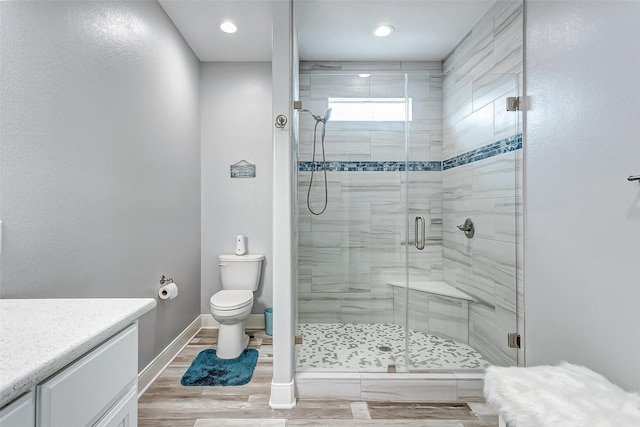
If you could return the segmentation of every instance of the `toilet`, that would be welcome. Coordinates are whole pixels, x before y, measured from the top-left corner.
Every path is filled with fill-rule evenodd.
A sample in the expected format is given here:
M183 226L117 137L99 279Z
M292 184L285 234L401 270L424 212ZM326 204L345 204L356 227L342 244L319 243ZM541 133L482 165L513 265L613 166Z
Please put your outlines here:
M211 297L210 306L213 317L219 323L218 344L216 356L222 359L233 359L238 357L247 346L249 338L245 333L244 322L251 312L253 304L253 292L258 289L264 256L256 254L239 256L234 254L228 255L224 254L219 256L219 263L222 289Z

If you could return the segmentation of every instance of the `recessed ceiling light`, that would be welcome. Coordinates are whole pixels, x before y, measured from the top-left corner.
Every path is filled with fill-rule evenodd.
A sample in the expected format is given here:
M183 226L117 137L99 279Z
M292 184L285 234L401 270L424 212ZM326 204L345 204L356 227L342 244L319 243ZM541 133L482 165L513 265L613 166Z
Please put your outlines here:
M229 21L223 21L219 26L219 27L223 32L228 33L235 33L237 30L237 26L233 23Z
M357 75L360 77L363 78L371 77L369 76L372 74L368 73L361 73Z
M373 34L378 37L385 37L389 35L394 31L394 27L393 27L389 25L381 25L379 26L374 28L373 30Z

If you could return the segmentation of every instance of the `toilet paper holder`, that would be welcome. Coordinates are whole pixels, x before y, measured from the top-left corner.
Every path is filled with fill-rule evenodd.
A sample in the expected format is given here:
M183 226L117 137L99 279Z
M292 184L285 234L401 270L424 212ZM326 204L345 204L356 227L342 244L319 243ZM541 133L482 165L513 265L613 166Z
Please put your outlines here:
M160 279L160 284L163 285L167 283L172 283L174 282L173 278L168 278L163 275L162 275Z

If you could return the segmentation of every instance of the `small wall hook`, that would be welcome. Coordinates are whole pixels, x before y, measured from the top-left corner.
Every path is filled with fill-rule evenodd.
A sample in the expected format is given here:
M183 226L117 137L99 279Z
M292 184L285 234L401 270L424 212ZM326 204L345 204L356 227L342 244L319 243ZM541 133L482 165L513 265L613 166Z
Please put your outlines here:
M281 114L276 117L275 126L277 128L284 128L287 122L287 117L284 115Z
M171 283L174 282L173 278L168 278L163 275L162 275L160 279L160 284L163 285L167 283Z

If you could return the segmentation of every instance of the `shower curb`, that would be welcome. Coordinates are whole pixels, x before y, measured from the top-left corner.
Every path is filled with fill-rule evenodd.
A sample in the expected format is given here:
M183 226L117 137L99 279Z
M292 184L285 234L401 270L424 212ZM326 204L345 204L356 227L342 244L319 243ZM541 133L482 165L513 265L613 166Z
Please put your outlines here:
M445 402L458 402L483 401L484 371L464 372L453 372L449 371L433 373L397 373L393 374L381 373L309 372L298 372L295 376L296 394L298 398L318 399L325 398L332 398L377 401Z

